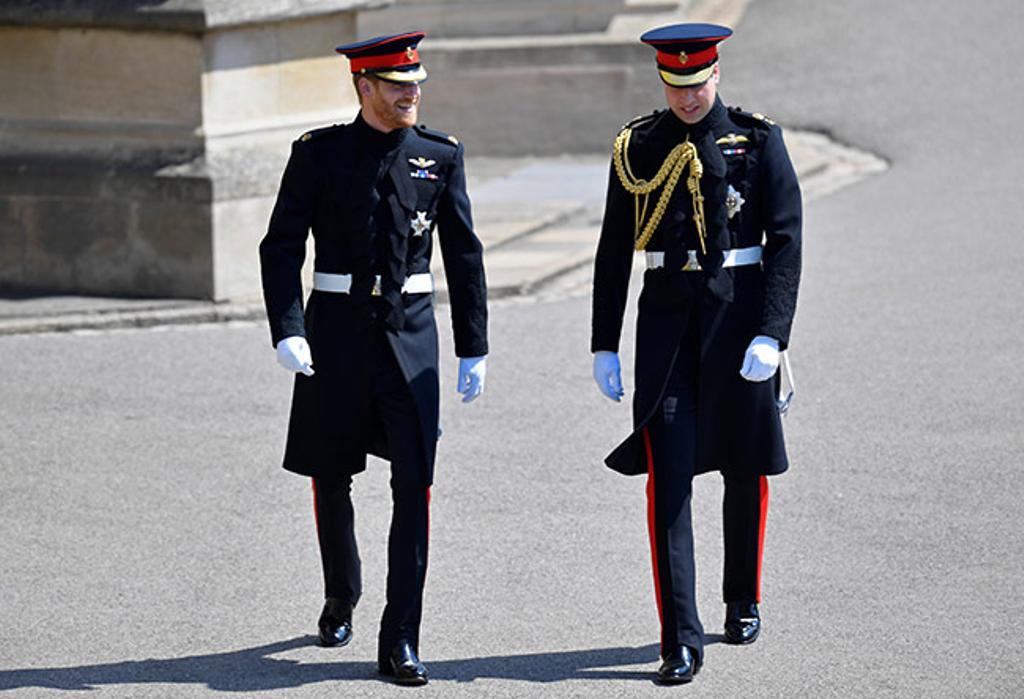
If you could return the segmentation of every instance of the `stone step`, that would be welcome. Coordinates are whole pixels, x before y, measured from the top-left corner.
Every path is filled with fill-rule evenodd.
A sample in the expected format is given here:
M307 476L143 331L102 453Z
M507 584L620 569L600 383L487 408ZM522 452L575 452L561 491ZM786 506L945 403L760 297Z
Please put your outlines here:
M469 177L468 189L473 203L475 227L486 249L493 250L519 238L532 234L576 216L590 206L602 203L607 170L607 158L598 154L578 157L500 159L480 158L471 159L467 166Z
M521 239L489 255L486 259L490 297L497 298L516 295L528 295L541 288L554 279L592 261L600 229L600 209L592 210L581 213L578 221L569 221L564 224L550 227L526 239Z
M540 155L602 152L612 140L620 124L636 114L653 109L658 92L649 49L635 41L625 41L602 34L437 41L423 56L432 77L424 88L422 120L459 137L471 155Z
M627 0L625 7L626 14L656 14L670 12L681 12L689 4L687 0L683 2L668 0Z
M555 34L562 33L603 31L617 14L631 10L632 0L398 0L389 7L359 13L357 20L357 35L367 37L414 29L425 31L432 38L469 37L505 35Z
M587 260L593 251L595 221L599 221L607 182L608 160L604 155L591 155L577 157L501 159L483 158L470 160L467 166L469 177L468 188L473 204L475 229L484 246L490 296L495 298L526 293L575 265ZM432 266L443 301L447 296L441 255L435 253Z

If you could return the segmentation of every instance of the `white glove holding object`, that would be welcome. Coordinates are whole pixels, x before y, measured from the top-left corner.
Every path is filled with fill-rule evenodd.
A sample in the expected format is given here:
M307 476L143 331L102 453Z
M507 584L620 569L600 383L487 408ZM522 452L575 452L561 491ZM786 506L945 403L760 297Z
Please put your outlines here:
M779 365L779 342L773 338L759 335L755 337L747 348L740 374L744 379L754 382L762 382L771 378L777 370Z
M624 394L621 378L621 368L617 353L608 351L598 351L594 353L593 377L602 393L610 399L619 402Z
M278 342L276 349L278 363L287 370L294 373L302 373L307 376L313 375L311 350L305 338L301 336L289 336Z
M462 403L469 403L479 396L484 390L486 367L485 357L471 357L469 358L460 358L457 385L457 392L463 395Z

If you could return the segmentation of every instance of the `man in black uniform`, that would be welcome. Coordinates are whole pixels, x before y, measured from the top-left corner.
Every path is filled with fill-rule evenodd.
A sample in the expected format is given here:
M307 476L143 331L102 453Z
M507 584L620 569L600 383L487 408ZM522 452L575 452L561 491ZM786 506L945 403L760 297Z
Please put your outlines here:
M284 468L313 478L315 515L324 574L326 601L318 625L321 645L345 645L352 637L352 612L361 594L360 560L357 551L350 494L352 476L364 469L368 452L390 460L393 510L388 547L387 601L378 638L378 670L404 684L425 684L428 676L418 657L419 629L427 561L430 488L433 478L439 411L438 340L432 302L433 282L429 269L434 234L439 238L450 298L456 354L460 357L458 389L468 403L484 390L487 312L482 247L474 232L465 182L463 148L454 137L415 125L424 71L416 48L425 34L413 32L337 47L349 60L361 108L354 122L308 132L293 144L267 234L260 246L264 296L279 363L296 374ZM315 241L314 288L303 312L300 272L310 229Z
M726 641L740 644L754 642L760 630L760 578L767 496L767 477L789 468L776 401L778 355L788 344L800 273L801 201L798 183L778 127L764 117L724 106L718 97L718 43L732 34L729 28L706 24L681 24L649 31L640 39L657 49L657 63L669 109L636 119L623 128L615 141L605 215L595 262L592 339L595 381L609 398L619 401L623 393L617 356L634 250L646 252L646 270L638 311L632 434L605 459L609 467L624 474L647 474L648 518L657 602L662 627L660 681L667 683L690 682L703 662L703 630L696 608L691 508L692 476L715 469L724 475Z

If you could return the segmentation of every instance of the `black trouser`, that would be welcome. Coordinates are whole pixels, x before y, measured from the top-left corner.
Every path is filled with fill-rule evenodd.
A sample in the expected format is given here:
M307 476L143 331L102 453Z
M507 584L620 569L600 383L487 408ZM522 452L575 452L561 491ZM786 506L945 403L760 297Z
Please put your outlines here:
M387 602L382 618L379 639L379 655L383 661L393 646L400 641L409 641L417 652L422 606L422 596L428 556L430 490L426 483L427 466L423 452L417 412L409 389L391 350L381 332L371 373L365 409L379 413L386 430L391 456L392 517L388 542ZM325 596L339 598L355 606L361 594L361 569L354 529L354 513L350 495L352 478L346 475L335 478L316 478L313 482L317 529L325 582Z
M661 648L663 657L684 644L702 658L704 636L696 605L694 549L691 511L692 485L696 459L697 393L697 345L692 328L682 345L658 411L643 433L648 463L647 501L655 589L662 629ZM767 479L762 476L745 474L725 476L724 516L725 562L723 589L726 602L759 601L759 583L764 517L767 500Z
M726 603L741 602L760 602L760 587L763 549L768 500L768 480L766 476L745 474L740 475L724 474L723 525L724 543L723 599Z
M701 659L703 655L704 633L698 614L695 593L695 572L691 507L696 448L696 405L695 374L688 367L684 357L679 357L659 410L643 433L648 464L647 498L648 506L648 524L651 544L655 589L661 626L661 650L663 658L685 644Z

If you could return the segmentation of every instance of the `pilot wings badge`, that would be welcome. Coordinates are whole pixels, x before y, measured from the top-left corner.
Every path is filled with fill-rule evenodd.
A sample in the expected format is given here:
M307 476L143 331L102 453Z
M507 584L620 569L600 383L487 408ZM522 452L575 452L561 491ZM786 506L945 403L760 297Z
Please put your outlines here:
M413 165L416 169L410 172L410 176L415 179L421 179L434 180L439 179L437 175L429 171L432 166L436 165L436 161L425 158L421 156L416 158L409 158L408 162Z

